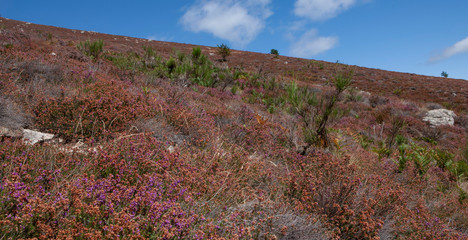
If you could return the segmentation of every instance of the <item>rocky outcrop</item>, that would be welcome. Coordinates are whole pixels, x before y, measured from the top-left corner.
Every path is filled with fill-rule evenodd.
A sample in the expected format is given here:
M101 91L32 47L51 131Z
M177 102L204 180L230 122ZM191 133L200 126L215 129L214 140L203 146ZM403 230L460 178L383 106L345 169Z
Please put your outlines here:
M27 129L24 129L23 132L23 141L33 145L34 144L41 141L44 141L52 139L54 136L54 134L52 134L44 133Z
M456 116L454 112L450 110L444 109L436 109L428 111L423 119L423 121L427 122L432 125L430 126L449 125L454 125L454 120Z
M19 128L12 128L1 126L0 127L0 137L15 138L20 138L25 142L29 144L33 145L39 142L44 141L50 140L54 138L54 134L52 134L44 133L32 130Z

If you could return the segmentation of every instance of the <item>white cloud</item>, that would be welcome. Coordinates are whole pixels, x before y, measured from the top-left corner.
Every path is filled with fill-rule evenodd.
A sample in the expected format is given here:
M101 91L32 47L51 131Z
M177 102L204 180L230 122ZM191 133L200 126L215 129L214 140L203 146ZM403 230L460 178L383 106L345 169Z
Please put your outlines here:
M322 37L318 36L316 28L306 32L301 36L299 40L294 43L291 48L290 53L292 56L304 58L308 58L327 51L333 48L337 45L338 41L338 37Z
M217 37L228 41L237 46L243 47L255 39L258 34L264 29L266 19L273 14L269 8L270 0L244 0L240 1L226 0L203 0L198 2L186 11L181 19L181 23L189 30L196 33L201 32L205 32L210 33Z
M294 7L295 7L294 11L295 15L302 17L308 18L315 21L326 20L332 18L336 16L340 13L346 10L356 3L359 0L296 0Z
M429 62L434 62L446 59L460 53L468 52L468 37L464 39L445 49L442 53L435 56L430 59Z

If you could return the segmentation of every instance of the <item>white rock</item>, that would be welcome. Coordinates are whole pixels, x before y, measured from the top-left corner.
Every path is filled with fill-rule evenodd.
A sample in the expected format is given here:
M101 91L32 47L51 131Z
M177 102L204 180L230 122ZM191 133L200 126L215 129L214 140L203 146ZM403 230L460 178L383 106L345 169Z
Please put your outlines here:
M54 52L51 53L52 56L56 56L57 54Z
M170 145L172 146L170 146L166 149L171 153L173 153L175 150L174 146Z
M423 121L428 122L433 126L446 125L454 125L454 119L456 116L454 112L450 110L444 109L436 109L428 111L423 119Z
M54 134L52 134L44 133L27 129L23 129L23 141L24 141L32 145L33 145L38 142L52 139L54 136Z

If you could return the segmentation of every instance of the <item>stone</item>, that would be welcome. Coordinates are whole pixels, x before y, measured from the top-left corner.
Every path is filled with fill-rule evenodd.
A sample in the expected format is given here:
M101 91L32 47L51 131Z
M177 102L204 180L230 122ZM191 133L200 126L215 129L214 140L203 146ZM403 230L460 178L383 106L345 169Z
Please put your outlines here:
M170 146L166 149L171 153L173 153L175 150L174 146L170 145L172 146Z
M454 125L456 114L453 111L445 109L436 109L428 111L423 119L423 121L428 122L433 126L446 125Z
M36 144L38 142L49 140L53 138L54 136L54 134L49 134L27 129L23 129L23 141L24 141L32 145Z

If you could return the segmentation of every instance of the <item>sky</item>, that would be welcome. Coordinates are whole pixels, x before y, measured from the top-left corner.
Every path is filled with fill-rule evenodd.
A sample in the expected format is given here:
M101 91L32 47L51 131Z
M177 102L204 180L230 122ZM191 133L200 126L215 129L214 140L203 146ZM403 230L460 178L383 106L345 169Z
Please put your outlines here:
M109 1L83 0L79 1L49 0L44 1L30 0L0 0L0 15L6 18L46 25L157 40L209 46L216 46L224 43L234 49L265 53L269 53L271 49L277 49L280 55L335 62L393 71L413 73L431 76L440 76L443 70L452 78L468 79L468 1L464 0L283 0L199 0L145 1L141 0L125 1L119 0Z

